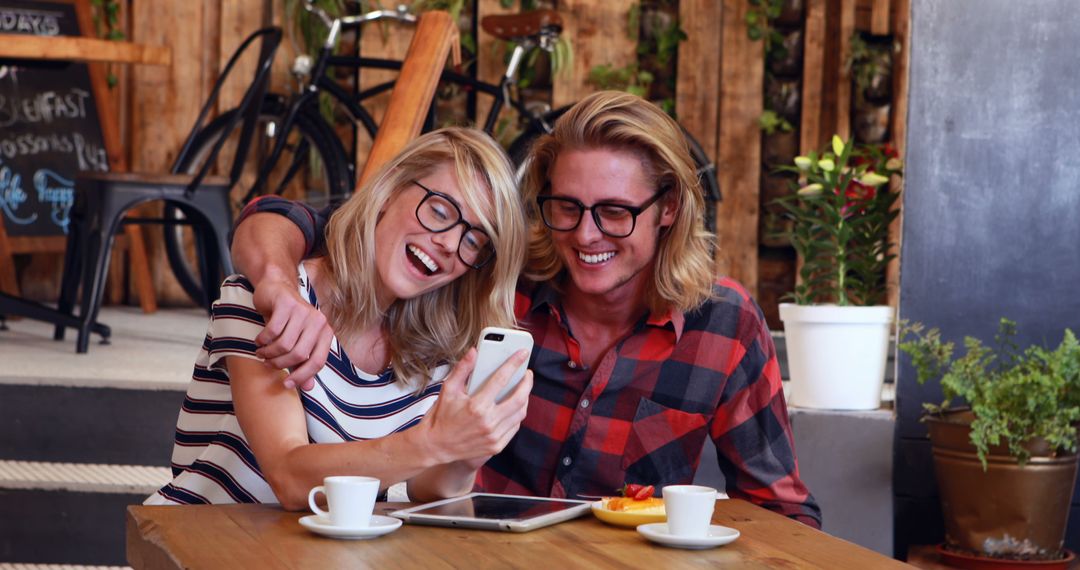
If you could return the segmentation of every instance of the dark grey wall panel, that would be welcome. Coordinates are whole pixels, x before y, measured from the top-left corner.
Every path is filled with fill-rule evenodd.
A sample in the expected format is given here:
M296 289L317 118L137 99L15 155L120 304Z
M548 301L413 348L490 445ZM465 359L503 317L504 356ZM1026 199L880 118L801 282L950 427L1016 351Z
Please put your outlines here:
M183 392L52 386L0 385L0 458L33 461L54 461L169 466L177 415L184 396Z
M940 327L947 339L958 340L966 333L991 341L1000 316L1019 322L1021 344L1059 342L1064 328L1080 329L1080 56L1080 13L1074 0L1047 0L1019 3L1009 0L913 0L908 129L900 303L900 317ZM925 428L917 422L922 402L940 400L937 387L918 387L905 357L899 369L897 445L925 437ZM897 546L908 543L907 535L926 540L924 515L932 509L906 504L897 508ZM899 498L917 497L929 502L933 489L910 489L906 485L926 477L897 475ZM1077 526L1070 529L1070 543L1076 543ZM903 463L926 465L907 456ZM897 470L905 468L898 457Z
M146 496L138 495L57 491L0 489L0 560L13 563L100 565L125 566L125 538L126 510L128 505L141 503Z

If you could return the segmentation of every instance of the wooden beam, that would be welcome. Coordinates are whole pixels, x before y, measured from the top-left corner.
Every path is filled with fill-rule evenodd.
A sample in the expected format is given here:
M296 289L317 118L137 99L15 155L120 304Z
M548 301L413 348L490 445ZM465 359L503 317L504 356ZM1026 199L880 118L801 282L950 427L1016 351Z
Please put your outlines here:
M836 85L835 115L836 119L835 131L842 138L846 140L850 139L852 130L851 125L852 89L851 70L849 65L851 50L851 39L855 31L855 18L856 0L840 0L839 43L839 51L833 56L838 58Z
M870 33L874 35L887 35L890 31L890 16L891 4L890 0L872 0L870 26Z
M565 73L560 72L554 76L552 90L553 106L557 108L574 103L598 89L588 83L588 76L593 67L604 64L617 68L621 68L637 60L636 48L638 40L638 30L627 30L627 22L630 9L639 0L560 0L559 11L563 15L564 27L562 36L572 42L573 56L573 66Z
M359 52L362 57L403 60L407 53L416 26L390 21L366 24L361 30L359 41L360 45ZM360 91L397 79L399 72L395 70L363 69L359 71ZM370 153L373 142L371 136L361 127L357 127L354 158L357 169L358 176ZM377 124L381 125L390 99L390 91L364 100L363 107L370 113Z
M505 58L507 53L506 42L489 34L478 23L476 28L477 44L476 50L477 64L477 76L479 80L499 86L506 68ZM478 4L478 20L485 16L511 14L519 11L515 7L504 7L501 0L476 0ZM477 127L483 127L482 123L486 118L494 98L484 93L477 93ZM507 112L504 106L503 113Z
M421 15L400 74L392 92L390 102L367 161L359 180L360 187L377 172L383 165L391 160L413 139L420 133L446 60L453 50L455 63L460 63L460 43L457 26L448 13L443 11L428 11Z
M894 0L893 32L895 41L899 42L900 48L899 52L894 54L892 69L893 79L893 101L890 132L890 139L904 162L906 171L906 134L908 107L909 68L910 46L910 0ZM886 275L888 303L897 308L899 300L901 263L899 256L888 264ZM890 238L896 245L899 254L902 238L903 207L901 213L890 227Z
M800 132L800 153L804 155L824 144L825 135L822 125L822 114L824 79L824 67L826 43L826 0L806 0L806 17L804 38L803 87Z
M11 245L2 220L0 220L0 292L6 293L10 295L18 295L20 291L14 265L13 252Z
M679 4L681 26L688 38L679 45L676 96L676 113L681 123L701 145L709 157L714 161L718 155L718 117L720 106L721 30L722 4L713 0L681 0Z
M718 173L724 197L718 208L717 224L718 228L717 271L741 282L752 295L756 296L758 275L758 242L761 135L758 119L763 111L764 52L762 42L748 38L745 21L748 4L745 0L722 0L722 31Z
M0 34L0 57L8 58L42 60L60 60L90 62L111 62L166 66L171 64L171 50L167 47L152 45L145 45L92 38L69 36L39 36L20 34Z

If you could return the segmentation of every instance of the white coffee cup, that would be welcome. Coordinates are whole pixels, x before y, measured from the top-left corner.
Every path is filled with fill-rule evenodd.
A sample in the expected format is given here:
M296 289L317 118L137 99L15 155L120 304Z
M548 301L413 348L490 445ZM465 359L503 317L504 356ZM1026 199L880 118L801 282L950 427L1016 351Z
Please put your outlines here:
M714 488L694 485L672 485L663 487L662 492L665 508L669 534L688 537L707 537L717 497L717 493Z
M361 528L369 526L380 485L380 480L372 477L358 476L332 476L324 478L324 484L313 488L309 493L309 506L313 512L328 519L332 525L347 528ZM329 512L320 509L315 500L317 493L325 493Z

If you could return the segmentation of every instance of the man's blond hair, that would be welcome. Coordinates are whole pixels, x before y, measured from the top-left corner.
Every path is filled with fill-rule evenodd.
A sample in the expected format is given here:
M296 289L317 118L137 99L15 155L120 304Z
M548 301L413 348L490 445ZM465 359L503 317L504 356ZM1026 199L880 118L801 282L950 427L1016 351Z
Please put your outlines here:
M560 153L571 150L602 149L629 152L641 159L647 184L656 189L669 188L664 201L674 200L676 213L673 224L662 233L659 239L654 275L647 293L647 304L652 312L671 310L688 311L698 307L711 297L715 274L711 252L715 237L704 230L703 215L705 204L696 171L682 130L677 123L656 106L639 97L621 92L605 91L590 95L576 104L557 120L552 133L539 137L530 149L523 180L526 205L530 213L529 259L526 266L526 277L535 281L552 280L564 270L564 264L557 254L548 229L540 217L536 197L547 190L551 170Z

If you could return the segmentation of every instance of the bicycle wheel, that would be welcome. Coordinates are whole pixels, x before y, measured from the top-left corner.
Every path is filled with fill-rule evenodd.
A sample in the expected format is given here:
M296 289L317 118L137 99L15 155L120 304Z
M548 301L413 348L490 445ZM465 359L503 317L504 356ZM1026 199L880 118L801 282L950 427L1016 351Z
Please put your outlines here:
M686 129L680 126L686 139L700 182L705 203L704 222L705 229L711 233L715 233L716 204L722 199L716 172L716 166L709 158L700 145ZM527 156L533 141L542 134L550 134L556 120L572 106L570 105L548 112L530 121L522 133L510 145L508 152L515 166L520 167Z
M316 113L300 111L286 136L282 153L263 184L254 189L254 196L276 194L299 200L320 208L345 199L353 189L353 170L342 144L333 131ZM262 105L252 142L240 176L231 191L234 211L239 211L278 139L286 108L283 97L268 94ZM198 274L198 267L193 251L194 236L189 225L174 224L165 226L165 249L169 263L181 286L196 303L204 304L205 295ZM197 133L190 150L179 162L178 172L193 173L203 164L235 113L235 109L222 113ZM227 176L233 161L239 133L238 127L230 134L209 173ZM177 207L166 205L164 218L182 221L185 216Z

